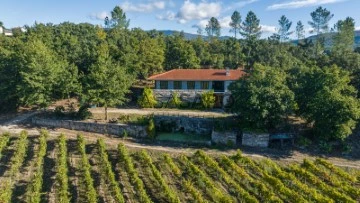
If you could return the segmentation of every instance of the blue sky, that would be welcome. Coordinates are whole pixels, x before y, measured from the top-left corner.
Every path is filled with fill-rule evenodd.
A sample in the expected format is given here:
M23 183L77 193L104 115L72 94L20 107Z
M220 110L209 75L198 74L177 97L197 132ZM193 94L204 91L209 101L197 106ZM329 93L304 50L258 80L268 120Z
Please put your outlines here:
M348 16L353 17L357 23L357 29L360 29L360 0L134 0L132 1L110 0L32 0L1 0L0 5L0 19L6 27L14 27L26 25L33 25L35 21L43 23L51 22L57 24L66 21L75 22L73 23L87 22L95 24L103 24L103 20L116 5L122 6L130 20L130 27L139 27L145 30L155 29L162 30L168 29L196 33L196 26L204 27L209 19L214 16L219 19L223 28L221 35L233 35L227 31L230 17L234 10L240 11L243 20L249 10L254 11L260 20L263 30L264 36L269 35L274 32L277 25L277 22L281 15L286 15L293 23L293 30L297 21L302 20L308 31L309 27L307 23L310 19L310 13L320 6L325 7L335 15L331 23L334 24L337 20L346 18Z

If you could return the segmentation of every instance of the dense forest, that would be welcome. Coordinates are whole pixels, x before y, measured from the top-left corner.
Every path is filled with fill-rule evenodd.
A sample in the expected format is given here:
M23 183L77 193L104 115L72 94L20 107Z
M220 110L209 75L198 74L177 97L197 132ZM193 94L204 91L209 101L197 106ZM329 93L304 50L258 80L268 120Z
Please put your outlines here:
M26 26L26 32L15 32L13 37L0 36L0 112L14 110L21 106L36 106L42 108L48 106L52 101L63 98L78 97L83 102L93 102L107 107L124 104L131 85L137 80L146 78L152 74L177 68L234 68L244 67L250 74L231 86L236 103L232 111L239 112L247 123L253 127L270 129L275 128L286 116L295 114L305 119L313 125L317 135L325 139L344 139L352 132L360 115L359 93L360 87L360 49L354 46L354 38L355 20L350 17L339 21L334 26L328 25L334 14L321 6L310 14L312 19L308 24L312 27L312 34L317 35L316 40L306 39L304 24L300 21L294 25L285 15L279 19L277 33L266 39L261 37L260 19L251 10L243 19L239 12L234 11L230 25L233 37L226 39L220 39L221 29L219 22L216 18L210 18L205 31L198 29L199 37L193 40L187 40L182 32L167 37L156 30L146 31L136 28L129 29L130 20L118 5L105 20L103 27L85 23L77 24L66 22L57 25L37 23L31 26ZM290 42L290 36L296 35L297 43ZM205 33L209 36L205 41L202 36ZM325 45L328 41L332 41L331 46Z

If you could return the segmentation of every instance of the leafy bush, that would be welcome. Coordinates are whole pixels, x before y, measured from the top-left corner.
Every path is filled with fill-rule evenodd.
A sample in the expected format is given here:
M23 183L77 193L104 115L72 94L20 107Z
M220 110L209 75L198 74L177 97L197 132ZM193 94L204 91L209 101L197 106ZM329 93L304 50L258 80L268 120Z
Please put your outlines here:
M214 92L213 90L209 91L208 91L201 94L201 102L202 106L206 109L210 109L214 107L215 103L215 99Z
M79 109L76 115L76 118L81 119L79 120L84 120L92 117L92 114L88 109L90 106L87 104L83 105L79 108Z
M144 88L143 94L139 97L138 101L138 105L143 108L154 108L156 106L157 102L155 97L151 88L145 87L147 88Z
M319 146L320 150L326 153L330 153L333 149L332 145L329 143L325 141L320 141Z
M122 136L123 138L127 138L128 136L128 132L125 130L124 129Z
M152 117L149 121L148 125L146 129L148 136L150 139L154 139L156 134L156 132L154 120Z
M54 112L55 116L58 117L63 117L65 114L65 110L64 106L56 106Z
M313 142L309 139L303 136L302 135L299 139L298 144L303 147L307 147L311 145L312 143Z
M181 104L182 103L180 98L179 93L175 92L173 92L172 95L172 97L170 101L169 102L170 107L177 108L179 108Z

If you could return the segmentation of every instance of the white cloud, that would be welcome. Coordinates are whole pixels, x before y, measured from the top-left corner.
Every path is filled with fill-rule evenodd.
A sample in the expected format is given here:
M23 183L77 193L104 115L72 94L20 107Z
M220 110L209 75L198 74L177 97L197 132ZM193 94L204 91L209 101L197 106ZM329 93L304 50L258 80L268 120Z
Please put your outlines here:
M230 25L229 25L231 21L231 16L227 16L225 17L224 17L220 19L219 20L219 21L221 28L230 28Z
M229 24L231 20L231 16L227 16L219 19L218 20L222 29L225 28L225 29L230 28ZM208 19L203 19L205 20L201 20L196 24L191 27L197 28L198 28L198 27L203 29L206 28L206 24L207 25L209 21Z
M264 33L271 33L269 34L275 33L277 32L277 28L274 26L264 25L260 25L261 27L261 31Z
M356 27L355 26L355 30L360 30L360 26Z
M269 10L288 9L292 9L305 7L321 5L326 4L338 3L339 2L348 1L346 0L292 0L286 2L274 4L266 8Z
M169 20L171 21L176 19L176 15L175 13L171 11L167 11L166 14L162 15L157 15L157 18L161 20Z
M241 0L243 1L238 1L240 2L235 3L235 6L241 8L249 4L251 4L260 0Z
M98 13L93 13L89 15L90 19L97 20L104 20L107 16L111 16L105 11Z
M185 0L184 4L182 6L176 16L178 18L179 22L185 22L193 20L199 20L208 19L212 17L217 17L220 15L221 9L221 3L219 2L211 2L209 3L205 1L200 2L199 4L193 3L189 0Z
M196 24L191 27L198 27L204 29L208 23L208 20L201 20Z
M227 4L228 6L225 10L224 8L224 12L238 10L236 9L242 8L248 5L259 1L260 0L238 0L240 1L235 2L237 3Z
M155 1L147 3L144 3L134 4L128 1L127 1L123 3L119 6L126 12L151 12L155 10L160 10L165 8L166 6L166 5L165 1Z

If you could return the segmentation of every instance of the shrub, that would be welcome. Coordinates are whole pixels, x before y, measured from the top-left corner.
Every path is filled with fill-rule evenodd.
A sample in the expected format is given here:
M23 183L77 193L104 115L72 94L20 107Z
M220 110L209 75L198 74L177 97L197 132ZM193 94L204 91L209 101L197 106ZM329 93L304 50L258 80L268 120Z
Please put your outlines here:
M303 136L301 136L298 141L298 144L303 147L307 147L311 145L312 143L313 142L309 139Z
M320 150L326 153L328 153L332 152L333 148L332 144L325 141L320 141L319 146Z
M76 115L76 118L81 119L79 120L84 120L92 117L92 113L88 110L89 106L88 104L84 104L86 105L82 105L79 109Z
M65 110L64 106L56 106L54 112L55 116L58 117L63 117L65 114Z
M153 118L151 118L150 120L149 118L149 122L148 125L146 129L148 136L150 139L154 139L156 134L155 124Z
M169 103L170 107L179 108L182 102L181 101L179 94L177 92L173 92L172 95L172 97Z
M156 107L157 102L155 97L153 93L153 90L147 87L145 88L144 89L143 94L139 97L138 101L138 105L143 108L154 108L155 105Z
M123 138L127 138L128 137L128 133L125 129L123 132L123 136L122 134Z
M202 106L206 109L210 109L214 107L215 103L215 99L214 92L213 90L209 91L208 91L201 94L201 102Z

